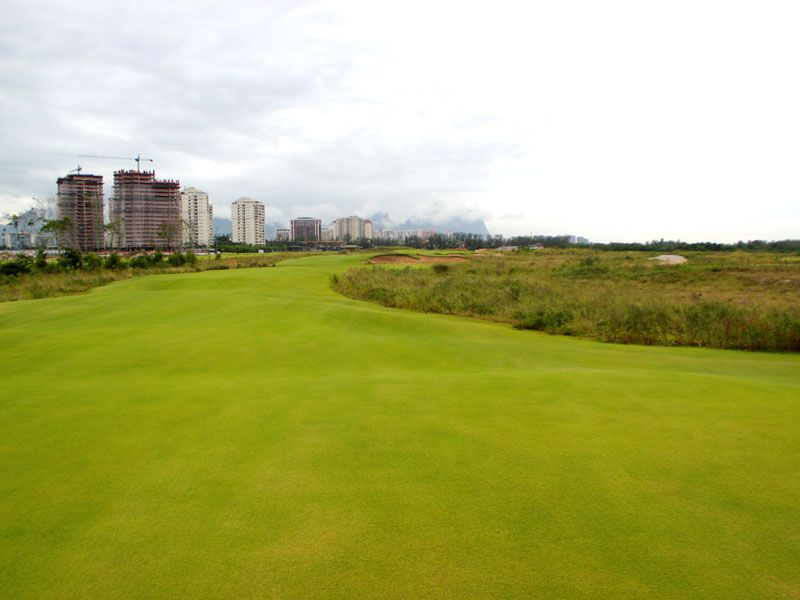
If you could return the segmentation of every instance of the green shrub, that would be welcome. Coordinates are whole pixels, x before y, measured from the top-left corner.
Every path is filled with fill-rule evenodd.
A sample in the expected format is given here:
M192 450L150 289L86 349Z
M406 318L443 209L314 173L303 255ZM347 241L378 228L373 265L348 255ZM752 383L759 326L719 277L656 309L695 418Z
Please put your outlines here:
M82 268L83 264L83 257L80 251L70 248L66 248L62 253L58 260L59 267L66 270L78 270Z
M143 269L152 267L153 263L150 255L139 255L130 259L128 263L130 267L138 269Z
M560 269L562 275L578 278L592 278L601 277L609 273L610 268L602 262L600 258L595 256L588 256L578 260L576 263L570 263L563 265Z
M487 302L476 300L466 304L465 307L467 314L482 316L490 315L495 313L495 309L493 305Z
M557 332L563 330L565 326L571 322L573 318L572 314L569 310L549 309L540 309L534 312L517 312L514 316L516 328L520 329L539 330L551 332Z
M385 288L380 287L372 289L368 292L368 296L370 300L389 306L394 297L394 293Z
M127 266L121 258L118 253L114 252L107 256L104 265L106 269L113 270L123 269Z
M167 261L170 265L175 267L184 265L186 262L184 255L179 252L176 252L168 256Z
M28 273L30 273L33 269L33 262L30 257L24 256L20 256L15 259L7 261L0 262L0 275L14 277Z
M83 255L83 268L87 270L96 270L102 268L103 264L103 260L95 253L87 253Z
M34 265L37 270L45 270L47 266L46 253L43 247L38 247L36 253L34 261Z

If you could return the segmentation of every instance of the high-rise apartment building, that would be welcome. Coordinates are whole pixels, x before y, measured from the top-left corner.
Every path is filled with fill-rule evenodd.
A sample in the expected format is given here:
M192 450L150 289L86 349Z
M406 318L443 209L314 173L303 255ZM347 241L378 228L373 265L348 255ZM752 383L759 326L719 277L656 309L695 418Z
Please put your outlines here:
M190 186L181 193L181 211L183 240L184 244L190 247L208 247L213 245L213 208L209 201L208 194Z
M401 242L415 238L423 240L428 239L436 234L436 229L387 229L382 231L382 236L387 239Z
M352 216L339 218L334 221L334 227L336 239L340 240L353 241L360 239L371 239L373 235L372 221L368 219L363 219L353 214Z
M243 197L233 202L231 207L232 239L233 243L242 243L254 245L262 245L266 243L266 222L265 207L263 203L250 198Z
M291 220L290 224L292 241L319 241L321 238L321 220L307 217L302 217Z
M66 227L60 234L62 246L87 251L102 249L104 245L103 198L103 177L98 175L82 175L78 173L57 179L57 214L59 219L66 219Z
M175 248L180 244L182 238L180 188L180 182L172 180L156 180L154 172L127 170L114 172L114 194L109 204L109 219L112 230L112 245L119 248L138 249Z
M278 241L290 241L291 230L286 228L277 228L276 231L276 235L275 239Z

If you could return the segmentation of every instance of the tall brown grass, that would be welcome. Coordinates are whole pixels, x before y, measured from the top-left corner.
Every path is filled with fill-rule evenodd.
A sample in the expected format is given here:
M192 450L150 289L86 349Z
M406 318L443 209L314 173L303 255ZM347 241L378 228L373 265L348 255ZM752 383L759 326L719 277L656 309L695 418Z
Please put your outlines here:
M565 250L476 257L468 263L427 268L391 268L377 267L352 269L331 283L336 290L348 296L398 308L475 317L509 323L518 328L623 343L696 346L779 351L800 351L800 256L759 253L686 253L690 261L683 265L662 265L650 259L653 254Z

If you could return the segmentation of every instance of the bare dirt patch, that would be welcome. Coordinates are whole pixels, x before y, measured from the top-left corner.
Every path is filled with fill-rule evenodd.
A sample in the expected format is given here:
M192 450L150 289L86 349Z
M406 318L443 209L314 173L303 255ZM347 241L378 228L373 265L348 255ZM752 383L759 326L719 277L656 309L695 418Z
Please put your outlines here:
M686 263L687 259L685 257L678 255L661 255L654 257L650 260L656 260L661 264L674 265Z
M419 255L391 254L375 256L368 262L372 264L409 264L432 263L452 263L465 262L469 259L460 255L445 255L441 256Z

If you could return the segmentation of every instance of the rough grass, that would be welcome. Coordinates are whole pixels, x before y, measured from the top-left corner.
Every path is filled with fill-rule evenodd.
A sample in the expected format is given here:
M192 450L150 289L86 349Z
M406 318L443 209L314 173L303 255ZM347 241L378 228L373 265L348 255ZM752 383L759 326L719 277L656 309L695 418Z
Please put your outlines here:
M477 256L468 264L436 265L434 269L358 268L336 278L333 288L349 297L377 302L386 306L480 318L512 324L517 327L615 342L655 345L678 345L757 350L800 351L800 256L759 253L687 253L690 262L682 265L662 265L650 260L651 254L585 251L546 251L499 256Z
M3 358L0 368L0 598L648 598L793 598L800 586L800 355L612 345L520 331L470 319L394 310L345 298L329 289L328 276L347 269L357 257L319 256L264 269L243 269L134 278L93 290L85 295L0 304Z
M127 265L128 259L124 260L123 267L116 269L63 270L35 271L31 273L13 276L0 276L0 302L48 298L80 293L113 282L148 275L192 272L273 266L287 257L287 253L273 253L269 254L226 254L219 260L205 256L198 257L196 264L176 267L165 261L157 267L139 268L132 268Z

